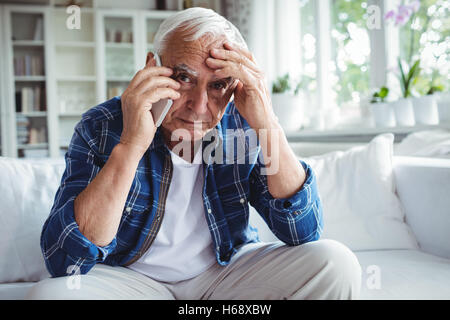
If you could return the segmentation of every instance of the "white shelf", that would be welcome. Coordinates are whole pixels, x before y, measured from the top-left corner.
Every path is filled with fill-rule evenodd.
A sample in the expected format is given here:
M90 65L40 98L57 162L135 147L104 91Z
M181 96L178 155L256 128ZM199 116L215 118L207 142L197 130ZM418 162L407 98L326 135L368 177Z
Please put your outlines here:
M133 77L124 76L122 77L116 76L118 77L108 77L105 79L109 82L129 82L131 81Z
M77 118L77 117L81 118L83 113L85 112L76 112L68 113L70 112L66 112L64 113L59 113L59 117L74 118L74 117Z
M17 145L17 149L47 149L49 145L48 143L36 143L34 144L19 144Z
M124 43L116 42L106 42L105 45L106 48L111 49L133 49L134 47L133 43L128 43L122 42Z
M365 141L369 140L377 135L385 133L392 133L395 135L404 136L411 133L421 131L428 130L445 129L450 130L450 123L443 123L436 125L419 125L404 127L347 127L328 130L315 130L307 129L296 132L286 132L287 139L291 142L303 142L340 141Z
M97 81L97 77L95 76L60 76L56 78L57 81L74 82L93 82Z
M95 42L81 41L65 41L63 42L58 42L54 45L58 48L95 48Z
M90 14L95 13L95 9L91 7L80 7L80 9L81 15L86 14ZM57 13L58 13L62 15L67 15L66 8L66 6L60 7L61 6L56 6L53 10Z
M20 82L37 81L45 81L46 79L46 77L44 76L15 76L14 79L15 81Z
M15 40L13 41L12 42L13 46L26 46L24 47L36 46L41 47L39 46L44 46L44 41L42 40Z
M16 112L17 115L29 117L45 117L47 116L47 112L45 111L36 111L32 112Z

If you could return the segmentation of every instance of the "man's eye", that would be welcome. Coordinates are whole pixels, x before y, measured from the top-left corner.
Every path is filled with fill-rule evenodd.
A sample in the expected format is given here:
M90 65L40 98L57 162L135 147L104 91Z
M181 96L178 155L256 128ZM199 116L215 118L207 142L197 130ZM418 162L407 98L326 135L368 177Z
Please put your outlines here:
M215 83L212 85L215 90L221 90L227 87L226 86L224 83L218 82L219 83Z
M177 79L181 81L186 83L190 83L191 81L191 80L187 75L181 74L177 76Z

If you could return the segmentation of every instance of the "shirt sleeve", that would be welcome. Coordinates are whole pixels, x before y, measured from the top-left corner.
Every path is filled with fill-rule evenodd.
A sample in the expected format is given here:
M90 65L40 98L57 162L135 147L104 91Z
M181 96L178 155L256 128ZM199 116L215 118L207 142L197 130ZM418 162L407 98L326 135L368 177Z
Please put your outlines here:
M255 208L265 221L274 234L282 241L290 245L298 245L319 239L323 229L323 210L317 186L315 174L310 166L306 162L299 160L306 173L306 179L301 189L290 198L280 199L273 198L269 191L267 183L267 176L261 174L261 169L257 164L250 174L250 204Z
M98 262L103 262L106 258L116 247L116 238L110 244L104 247L97 246L86 238L80 231L74 216L74 200L89 184L93 180L100 170L102 165L95 146L97 140L93 126L88 120L81 120L76 126L68 151L65 156L66 167L62 177L60 185L56 193L53 205L49 216L44 224L41 235L41 248L47 268L52 277L66 276L74 273L85 274Z

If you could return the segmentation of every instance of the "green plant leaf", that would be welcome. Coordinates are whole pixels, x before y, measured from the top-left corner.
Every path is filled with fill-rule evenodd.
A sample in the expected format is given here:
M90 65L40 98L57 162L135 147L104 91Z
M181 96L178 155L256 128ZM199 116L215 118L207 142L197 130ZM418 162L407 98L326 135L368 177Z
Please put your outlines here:
M275 82L273 83L272 90L273 93L283 93L287 92L291 90L290 80L289 78L289 74L287 74L285 75L277 78Z
M406 98L407 88L405 74L403 70L402 62L400 56L398 59L398 63L400 74L400 80L402 92L404 97Z
M383 87L380 89L379 96L380 97L383 102L384 100L387 96L389 92L389 89L387 87Z

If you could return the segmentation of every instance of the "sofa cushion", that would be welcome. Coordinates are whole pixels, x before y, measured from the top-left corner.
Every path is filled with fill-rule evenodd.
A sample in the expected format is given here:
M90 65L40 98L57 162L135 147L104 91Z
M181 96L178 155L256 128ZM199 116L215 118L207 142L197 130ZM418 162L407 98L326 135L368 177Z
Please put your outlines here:
M324 209L324 230L322 238L329 238L342 242L353 250L394 249L414 249L419 247L411 230L404 220L404 212L399 199L395 193L395 185L393 171L393 142L394 138L392 134L383 134L376 137L367 145L354 147L346 151L333 152L317 156L302 159L312 166L316 174L318 186Z
M379 300L386 299L394 300L405 299L421 300L432 299L450 299L450 260L425 253L418 250L387 250L383 251L369 251L355 252L362 268L362 274L361 299Z
M40 247L40 235L42 227L49 214L65 167L64 159L46 160L22 160L0 157L0 190L1 200L0 223L0 283L22 281L37 281L49 276L46 270Z
M20 282L16 283L8 283L0 284L0 300L21 300L25 299L26 296L31 287L37 283L34 282Z

